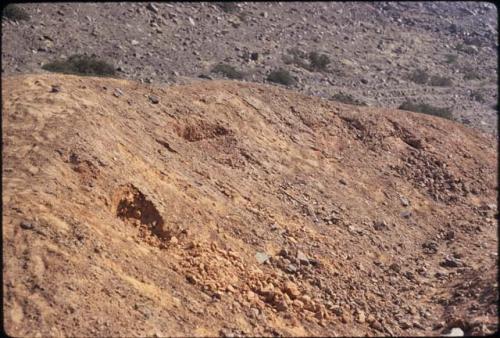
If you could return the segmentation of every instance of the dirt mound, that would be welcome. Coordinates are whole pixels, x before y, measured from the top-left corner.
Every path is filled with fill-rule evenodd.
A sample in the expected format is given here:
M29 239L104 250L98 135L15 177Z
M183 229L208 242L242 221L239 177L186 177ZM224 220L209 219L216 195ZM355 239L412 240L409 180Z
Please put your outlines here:
M497 331L497 235L496 231L497 157L496 140L452 121L415 113L345 105L270 86L227 81L200 82L189 85L164 87L144 85L124 80L54 75L28 75L3 78L3 188L4 324L8 334L15 336L146 336L250 336L419 335L442 335L455 326L474 334Z

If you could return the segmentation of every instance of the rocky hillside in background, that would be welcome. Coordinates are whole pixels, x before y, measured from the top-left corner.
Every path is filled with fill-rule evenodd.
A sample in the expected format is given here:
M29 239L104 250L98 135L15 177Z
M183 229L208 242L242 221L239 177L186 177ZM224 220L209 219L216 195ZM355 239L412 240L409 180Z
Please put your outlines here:
M3 311L5 331L12 336L356 336L440 336L450 331L481 336L498 331L497 236L497 152L495 139L455 122L432 116L396 110L352 106L267 85L229 81L201 81L188 85L151 85L125 80L50 74L2 77L2 151Z
M290 88L329 99L377 107L399 107L406 99L452 110L456 120L487 132L497 133L497 76L498 20L496 8L489 2L322 2L260 3L242 2L237 4L199 3L55 3L18 5L29 13L28 21L2 20L2 71L3 75L21 73L42 73L41 65L74 54L94 54L115 64L121 77L152 83L189 83L195 78L222 78L224 73L213 73L214 66L222 64L234 67L244 80L258 83L267 82L270 72L283 67L296 81ZM311 66L310 52L327 55L329 62L325 68Z

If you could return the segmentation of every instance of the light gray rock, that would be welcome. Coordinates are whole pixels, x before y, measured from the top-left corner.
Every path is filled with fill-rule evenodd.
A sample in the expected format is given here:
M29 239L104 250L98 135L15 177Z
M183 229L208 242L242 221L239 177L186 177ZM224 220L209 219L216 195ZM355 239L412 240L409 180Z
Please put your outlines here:
M452 328L450 332L450 333L443 335L446 337L459 337L464 336L464 331L462 329L458 328Z
M265 253L263 252L257 252L255 256L259 264L263 264L267 261L268 261L270 257Z
M297 260L302 264L308 265L309 264L309 260L307 256L301 251L299 250L297 253Z

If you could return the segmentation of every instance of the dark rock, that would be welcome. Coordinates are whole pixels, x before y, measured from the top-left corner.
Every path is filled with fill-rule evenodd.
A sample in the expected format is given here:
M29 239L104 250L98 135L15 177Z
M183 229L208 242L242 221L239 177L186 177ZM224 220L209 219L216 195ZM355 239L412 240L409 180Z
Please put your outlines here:
M279 255L280 256L285 257L285 258L289 256L289 254L290 254L288 250L283 248L283 249L280 250Z
M438 250L438 243L434 241L426 241L422 246L425 250L426 253L430 253L433 254L437 252Z
M455 232L452 230L447 231L444 235L443 238L444 239L449 241L453 241L453 240L455 236Z
M318 267L320 263L319 262L318 260L314 259L309 259L309 264L315 267Z
M190 284L196 284L196 280L194 276L192 275L188 275L187 274L186 279Z
M399 264L395 263L394 263L390 265L389 268L394 271L396 272L400 272L401 268Z
M34 228L34 227L32 223L26 221L22 221L20 224L21 228L23 229L30 230Z
M446 267L454 268L458 267L462 265L460 261L457 259L453 257L447 256L440 264L441 266Z
M154 5L155 4L149 3L146 8L151 11L157 14L159 12L158 8Z
M375 229L376 230L382 230L387 228L388 226L387 222L384 220L380 221L378 221L374 222L373 226Z
M205 74L201 74L197 77L204 79L210 80L214 80L213 79L211 76Z
M154 95L150 95L149 98L150 101L154 104L158 104L159 102L159 97L158 97Z

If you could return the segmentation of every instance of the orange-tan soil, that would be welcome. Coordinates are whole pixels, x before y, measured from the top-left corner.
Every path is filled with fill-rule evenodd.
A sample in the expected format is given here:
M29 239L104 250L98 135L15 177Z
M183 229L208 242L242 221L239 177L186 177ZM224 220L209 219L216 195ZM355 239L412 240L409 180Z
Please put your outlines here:
M14 336L225 336L440 335L458 326L467 334L488 334L498 329L497 244L497 144L493 138L454 122L417 113L352 106L311 97L271 86L229 81L202 82L178 86L149 86L126 80L55 75L25 75L2 78L3 288L5 332Z

